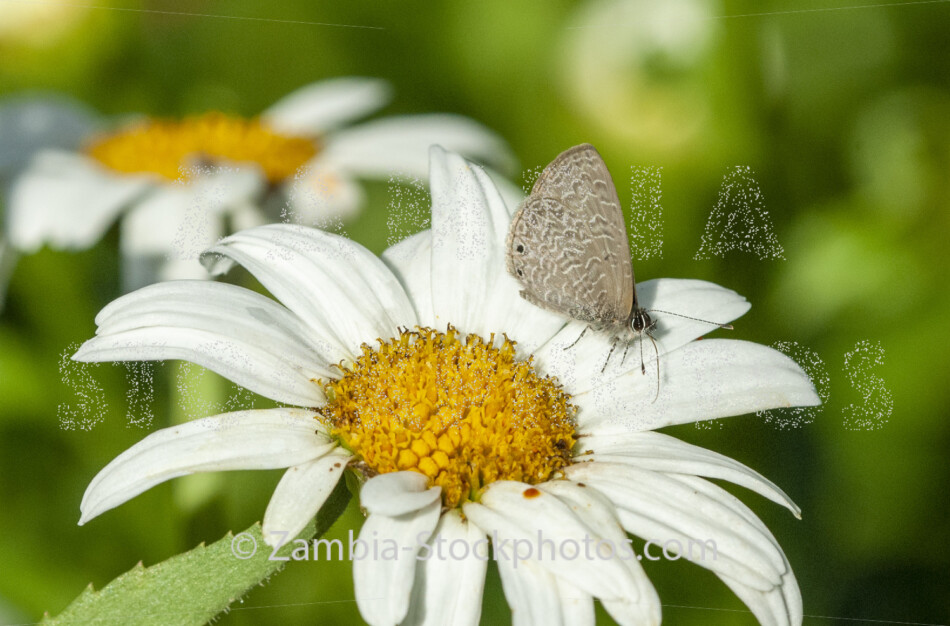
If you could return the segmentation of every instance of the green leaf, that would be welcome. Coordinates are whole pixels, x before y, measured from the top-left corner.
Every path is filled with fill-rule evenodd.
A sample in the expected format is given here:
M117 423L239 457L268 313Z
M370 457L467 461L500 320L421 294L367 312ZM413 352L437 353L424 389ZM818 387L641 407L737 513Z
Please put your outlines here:
M108 584L101 591L94 591L91 584L58 616L45 618L42 623L47 626L74 624L198 625L207 623L254 587L282 569L288 561L271 558L273 550L264 543L259 522L237 535L230 532L222 539L208 546L202 545L147 568L140 563ZM341 481L316 517L297 537L306 540L322 536L346 508L351 495ZM235 554L251 546L252 538L258 547L251 558L240 559ZM280 549L276 556L287 557L294 548L292 540Z

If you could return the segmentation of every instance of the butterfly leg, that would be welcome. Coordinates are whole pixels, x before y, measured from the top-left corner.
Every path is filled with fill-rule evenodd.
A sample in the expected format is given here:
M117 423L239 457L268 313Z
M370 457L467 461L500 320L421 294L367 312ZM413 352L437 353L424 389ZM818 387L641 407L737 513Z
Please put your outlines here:
M629 342L625 342L625 346L621 362L621 367L625 361L625 359L627 355L629 347Z
M604 372L611 356L615 349L617 342L616 338L612 343L611 348L605 360L604 364L601 369L601 373Z
M564 350L567 350L573 348L580 340L586 333L590 328L590 326L586 326L584 329L574 342L564 348Z

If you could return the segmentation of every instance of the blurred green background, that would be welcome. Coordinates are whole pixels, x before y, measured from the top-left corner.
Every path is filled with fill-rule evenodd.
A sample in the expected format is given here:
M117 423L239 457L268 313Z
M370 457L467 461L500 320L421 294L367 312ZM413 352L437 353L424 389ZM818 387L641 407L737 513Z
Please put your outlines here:
M253 116L286 93L313 80L353 74L391 80L397 96L383 114L444 111L465 114L496 130L509 141L526 171L545 164L564 148L586 141L596 145L611 168L626 210L633 209L631 167L662 167L662 254L635 262L639 280L664 276L708 279L737 290L754 304L730 336L769 344L784 340L819 358L829 399L808 424L747 416L670 430L679 437L734 457L774 480L803 508L803 521L756 495L733 490L761 516L787 553L804 593L806 623L947 623L950 619L950 500L947 496L950 441L946 270L950 229L950 1L863 6L854 0L777 2L494 0L475 2L336 3L289 0L267 6L249 0L201 1L63 3L0 0L0 98L48 90L72 96L106 115L140 112L169 117L215 109ZM165 484L79 528L79 501L90 479L113 457L170 419L208 415L207 407L183 406L172 397L176 379L204 389L205 398L234 393L222 381L168 364L154 367L155 399L129 401L125 366L105 364L85 369L105 400L101 423L87 431L60 428L64 406L85 410L61 367L63 356L93 334L95 313L119 294L116 229L97 247L77 254L45 250L20 260L0 321L0 624L29 623L62 610L90 581L98 588L142 559L148 565L259 520L281 472L238 472L208 480ZM218 624L298 623L345 624L358 620L348 563L294 563L234 607ZM693 260L725 175L738 165L750 166L786 259L765 259L741 250L707 260ZM751 614L713 575L687 562L644 563L660 594L668 624L754 624ZM387 245L389 187L370 185L370 206L346 232L378 253ZM482 623L503 623L510 618L496 573L490 570ZM883 363L844 362L860 341L883 347ZM353 504L331 534L341 536L361 522ZM852 403L875 418L858 428L845 418ZM380 27L372 29L317 25L313 22ZM155 416L147 425L135 425L147 409ZM862 389L877 376L880 389Z

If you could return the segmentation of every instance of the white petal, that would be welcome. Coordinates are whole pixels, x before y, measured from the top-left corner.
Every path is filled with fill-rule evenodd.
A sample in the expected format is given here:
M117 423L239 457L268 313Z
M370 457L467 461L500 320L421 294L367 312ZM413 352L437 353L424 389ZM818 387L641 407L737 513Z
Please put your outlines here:
M506 205L510 217L513 217L520 207L526 197L523 189L509 180L509 179L486 167L487 172Z
M365 195L362 189L350 175L320 156L303 167L290 179L284 185L287 205L282 214L285 222L329 230L333 230L345 221L354 218L365 202Z
M593 626L596 622L593 597L563 579L555 578L558 589L558 595L565 624L572 626L581 626L588 625Z
M363 343L373 343L378 337L384 340L397 336L399 326L413 326L417 323L411 302L397 279L381 260L360 245L345 238L314 229L284 224L275 224L240 232L227 238L203 255L202 260L212 273L220 274L236 262L248 269L271 293L327 341L334 341L339 357L352 359Z
M359 538L367 548L367 554L362 558L354 558L353 569L356 600L362 616L371 626L392 626L402 621L408 612L415 570L418 563L416 557L438 523L442 500L437 499L423 508L397 516L389 516L379 513L371 513L367 518L360 532Z
M625 599L603 599L601 603L610 615L617 623L632 626L658 626L661 622L661 612L658 598L655 611L648 615L644 615L644 611L637 603L629 601Z
M384 251L381 258L390 268L400 281L412 301L420 325L434 328L436 324L433 306L433 295L431 287L431 231L427 229L406 238Z
M194 179L187 184L177 183L165 186L162 191L148 198L127 215L122 222L121 245L124 257L123 272L128 275L129 263L132 259L159 265L151 276L127 277L123 284L127 291L161 280L208 279L209 275L199 261L200 254L215 243L224 235L225 221L229 217L246 214L248 207L257 204L267 182L259 167L255 165L198 167L191 173Z
M645 587L638 578L639 566L634 559L599 558L593 550L602 542L609 542L616 548L626 540L620 525L606 501L595 494L578 495L593 512L579 510L572 501L553 494L557 489L544 484L536 487L512 481L498 481L489 485L483 492L479 503L465 503L464 514L492 537L497 560L508 559L519 568L523 561L532 561L594 597L617 600L624 599L641 606L645 615L651 612L652 599L643 593ZM582 492L583 488L565 483L564 488Z
M526 354L549 339L564 323L563 319L530 304L518 295L519 285L507 272L505 266L505 245L509 224L508 209L489 178L481 168L434 146L431 154L432 230L431 285L436 320L439 327L450 323L466 333L475 333L487 339L493 332L498 338L504 333L519 342L519 353Z
M726 480L750 489L777 503L787 507L796 517L801 518L801 511L779 487L753 470L731 458L661 433L648 431L644 432L622 432L600 435L587 435L580 438L575 449L582 455L574 458L574 462L594 461L624 463L659 472L693 475Z
M552 574L535 561L519 561L516 568L512 560L497 558L497 563L505 596L512 612L512 626L560 625L566 624L562 610L561 588L557 577Z
M803 618L803 610L801 593L787 557L782 553L786 570L782 576L780 585L768 591L761 591L721 574L717 574L748 606L763 625L786 626L800 626ZM770 537L772 536L760 519L738 499L705 480L690 476L677 476L677 480L695 491L716 499L741 515L751 524Z
M361 506L369 512L392 517L404 515L423 508L440 498L441 488L437 487L427 488L428 479L425 475L411 471L402 471L377 475L366 482L361 489L360 496Z
M637 290L640 305L648 310L657 324L653 334L656 340L664 345L665 351L669 352L699 337L717 330L719 324L727 324L744 315L751 307L747 300L735 291L707 281L688 279L655 279L639 284ZM680 316L696 318L691 320Z
M157 257L143 260L152 262L153 278L148 278L149 274L148 270L135 276L126 271L129 267L123 267L123 287L125 291L133 290L145 285L161 281L198 280L207 280L211 278L206 269L202 266L197 257L189 259L173 258L164 258L156 265ZM224 224L220 221L208 225L212 228L219 227L219 233L223 234ZM129 256L125 256L122 264L126 264L132 260Z
M608 334L588 330L580 341L576 341L586 327L584 323L574 322L567 326L535 354L540 367L555 375L568 368L574 370L576 379L572 392L580 393L627 372L641 373L641 352L647 372L652 374L655 387L656 357L658 352L663 366L662 356L674 351L701 336L718 330L717 324L727 324L750 310L750 304L738 293L707 281L682 279L656 279L637 284L637 295L641 306L695 318L691 320L676 315L657 312L650 314L657 325L651 334L656 346L648 337L625 344L619 344L611 355L612 339ZM609 353L612 358L604 369ZM625 361L622 356L627 349ZM714 324L696 320L706 320Z
M608 611L619 624L659 624L661 620L661 607L658 595L632 550L622 551L629 542L621 526L615 509L608 499L595 490L567 481L557 480L540 484L539 488L558 497L593 531L591 536L601 538L611 545L609 560L625 569L623 581L625 589L619 596L611 597L599 596Z
M783 584L768 591L761 591L747 586L726 576L719 575L720 579L747 605L762 626L801 626L803 616L801 595L797 582L790 569L783 577Z
M55 148L70 150L76 149L95 129L97 125L93 113L79 102L56 94L6 97L0 107L0 179L10 178L27 165L30 158L39 150Z
M324 434L317 432L319 425L313 411L283 408L234 412L193 421L154 432L118 456L95 476L82 498L80 525L164 481L197 472L244 469L271 469L297 465L320 456L336 445Z
M189 182L175 181L161 186L156 192L135 207L123 221L122 248L127 253L156 254L197 260L197 255L217 240L220 226L209 230L208 225L218 223L225 213L245 207L256 199L263 190L266 180L257 167L214 167L195 169Z
M655 544L653 555L664 545L674 552L676 544L665 543L675 539L687 557L698 565L727 576L755 589L767 591L780 584L783 575L788 569L784 555L774 538L750 511L737 509L734 502L725 500L728 493L708 483L717 492L701 492L678 478L625 465L604 463L579 463L569 467L564 473L571 479L582 482L606 495L614 504L625 529Z
M39 153L12 187L8 209L8 234L11 242L19 249L32 253L46 243L56 248L73 249L87 248L98 241L121 211L154 187L155 183L151 179L141 176L112 174L91 159L75 154L52 151Z
M776 350L754 343L736 340L712 339L693 342L663 357L660 363L660 381L658 397L656 375L642 375L639 369L621 375L587 392L574 395L573 400L580 408L578 415L581 432L598 434L652 430L670 425L744 414L778 407L819 405L820 401L808 376L794 361Z
M321 340L295 316L269 298L236 286L200 281L176 281L153 285L118 299L103 309L97 317L98 335L84 343L73 358L80 361L153 360L182 359L204 366L248 389L277 401L304 406L321 406L324 402L323 392L314 379L331 379L339 376L329 366L337 360L332 346Z
M483 531L468 520L463 520L457 508L443 514L432 536L429 549L419 555L421 562L416 568L410 609L403 623L407 625L438 626L449 624L456 626L478 626L481 614L482 598L489 555L488 542ZM438 544L432 545L437 538Z
M497 134L469 118L448 113L389 117L371 121L334 133L327 141L323 158L359 176L387 179L395 174L425 180L428 173L429 147L439 145L447 150L458 153L472 160L497 165L500 169L509 170L514 168L515 160L506 144Z
M196 213L190 208L191 194L185 185L168 184L161 187L126 214L120 225L120 246L123 258L122 265L123 290L128 292L164 279L200 279L208 277L207 273L198 261L198 254L213 244L222 234L223 226L222 219L217 213L205 212ZM168 276L170 268L174 270L174 276Z
M343 77L317 82L303 87L289 94L270 107L262 116L263 120L279 132L302 135L318 135L325 131L369 114L385 105L391 97L391 90L384 80L356 77Z
M260 206L248 205L243 206L237 206L231 213L231 223L233 232L258 227L271 222L271 219ZM264 199L261 204L267 203L267 199Z
M343 475L351 455L341 448L335 448L322 457L297 465L289 467L283 476L270 500L263 519L262 532L267 542L271 545L296 537L319 511L330 495Z

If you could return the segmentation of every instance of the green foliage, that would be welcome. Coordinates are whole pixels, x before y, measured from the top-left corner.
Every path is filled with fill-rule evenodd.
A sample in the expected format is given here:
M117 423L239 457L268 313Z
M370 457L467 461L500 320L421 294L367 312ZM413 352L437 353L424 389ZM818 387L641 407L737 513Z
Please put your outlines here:
M287 564L286 559L295 547L293 541L284 546L272 558L272 549L264 543L260 524L256 523L238 535L230 532L220 540L208 546L202 545L147 568L140 562L131 570L121 575L97 592L91 585L60 614L42 622L49 626L62 626L72 624L135 624L163 626L197 626L207 622L242 598L254 586L264 584ZM344 511L350 495L343 485L339 484L319 514L297 537L306 540L321 537ZM251 558L238 558L237 540L252 541L255 549Z

